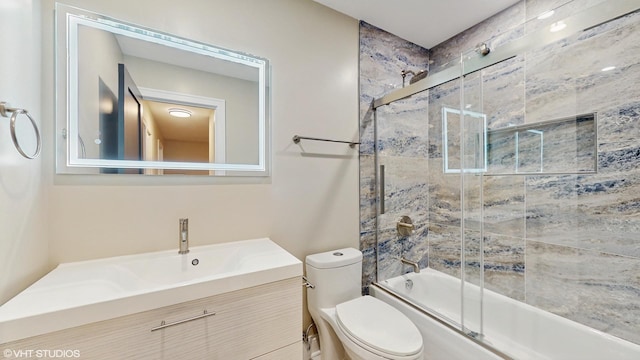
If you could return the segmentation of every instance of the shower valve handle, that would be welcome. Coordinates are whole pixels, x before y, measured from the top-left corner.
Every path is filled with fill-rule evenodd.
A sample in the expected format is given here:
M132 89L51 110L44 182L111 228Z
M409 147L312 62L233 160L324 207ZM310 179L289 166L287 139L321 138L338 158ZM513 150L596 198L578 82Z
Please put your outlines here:
M414 231L415 227L413 224L403 222L398 222L397 226L398 225L400 227L407 228Z
M412 219L408 216L402 216L400 220L397 223L396 227L397 231L400 236L408 236L412 234L415 229L415 225L413 223Z

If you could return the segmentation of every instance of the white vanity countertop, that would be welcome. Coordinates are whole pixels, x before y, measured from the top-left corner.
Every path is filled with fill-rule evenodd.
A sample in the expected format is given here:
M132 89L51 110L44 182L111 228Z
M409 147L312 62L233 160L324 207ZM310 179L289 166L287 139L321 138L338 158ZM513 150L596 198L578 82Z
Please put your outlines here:
M177 249L157 252L62 264L0 307L0 344L11 341L126 315L251 287L302 275L302 262L267 238L193 247L184 255L178 254Z

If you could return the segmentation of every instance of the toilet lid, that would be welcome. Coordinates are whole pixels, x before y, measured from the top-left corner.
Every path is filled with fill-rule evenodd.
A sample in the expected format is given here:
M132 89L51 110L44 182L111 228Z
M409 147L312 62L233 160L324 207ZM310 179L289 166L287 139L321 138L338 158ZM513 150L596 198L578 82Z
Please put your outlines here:
M370 296L364 296L336 305L336 317L341 326L349 336L383 353L398 356L408 356L416 354L421 351L423 343L422 336L414 324L403 314L398 310L383 302Z

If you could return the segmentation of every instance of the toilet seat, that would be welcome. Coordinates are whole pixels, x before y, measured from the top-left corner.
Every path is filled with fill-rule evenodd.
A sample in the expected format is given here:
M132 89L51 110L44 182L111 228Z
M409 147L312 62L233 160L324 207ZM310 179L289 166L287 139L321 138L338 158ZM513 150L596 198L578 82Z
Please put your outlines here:
M336 322L342 333L355 343L369 351L385 358L398 359L410 359L421 353L423 346L422 335L414 324L403 314L398 310L383 302L370 296L363 296L337 305L336 309Z

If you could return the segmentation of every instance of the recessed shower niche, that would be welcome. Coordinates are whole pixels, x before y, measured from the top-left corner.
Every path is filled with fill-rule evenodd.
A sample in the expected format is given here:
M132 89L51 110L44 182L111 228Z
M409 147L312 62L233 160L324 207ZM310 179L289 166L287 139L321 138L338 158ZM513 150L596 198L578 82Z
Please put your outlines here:
M443 160L445 173L460 173L462 168L465 173L481 172L486 175L529 174L576 174L597 172L597 113L591 113L533 123L511 126L499 129L487 130L486 114L467 111L461 111L443 106ZM460 125L465 122L464 134L460 134ZM461 167L461 159L465 165ZM463 138L464 142L459 141Z

